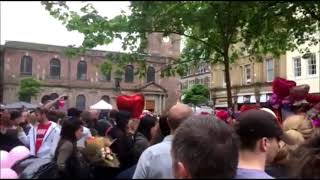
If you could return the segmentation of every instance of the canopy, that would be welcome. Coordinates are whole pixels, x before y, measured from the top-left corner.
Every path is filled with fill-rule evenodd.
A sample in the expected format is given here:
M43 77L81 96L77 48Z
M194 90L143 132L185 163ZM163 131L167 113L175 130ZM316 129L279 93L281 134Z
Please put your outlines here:
M206 106L197 107L199 106L197 106L195 110L195 113L198 114L214 114L214 110L210 107Z
M23 108L23 107L27 109L34 109L38 107L38 106L33 104L21 101L20 102L16 102L11 104L6 105L5 108L8 109L16 109Z
M90 109L101 110L110 110L112 109L112 105L103 100L100 100L99 102L91 106L90 105Z

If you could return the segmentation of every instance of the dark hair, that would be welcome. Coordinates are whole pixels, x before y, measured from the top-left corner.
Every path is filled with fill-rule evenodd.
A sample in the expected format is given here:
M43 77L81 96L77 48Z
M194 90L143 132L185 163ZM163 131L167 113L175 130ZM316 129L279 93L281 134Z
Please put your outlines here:
M82 112L76 108L69 108L67 111L68 116L71 117L78 117L79 118Z
M139 132L145 136L148 140L149 141L151 141L151 134L150 130L155 126L157 121L156 117L154 117L149 115L145 115L145 116L141 118L137 131L138 132Z
M38 107L38 109L37 107L35 111L36 113L45 114L47 117L48 115L48 111L49 113L48 109L40 107Z
M120 128L123 131L125 131L125 129L130 119L130 112L126 111L122 111L122 110L116 113L116 117L115 117L117 125L116 126Z
M319 132L314 135L311 139L307 140L294 151L292 157L290 169L293 170L289 173L293 178L304 179L319 179L320 177L320 136Z
M161 116L159 120L159 127L161 131L161 133L164 137L168 135L170 135L170 128L167 121L167 116Z
M260 139L261 139L261 137L253 136L239 136L240 142L240 149L245 150L249 150L253 151L255 149L257 141ZM239 123L235 123L233 126L236 131L240 128L240 124Z
M22 112L20 111L11 111L10 114L10 120L14 120L21 117L22 116Z
M192 178L235 178L238 162L238 141L237 136L233 129L223 122L218 120L212 116L191 116L178 127L172 143L172 150L173 160L182 162L185 166Z
M57 112L53 110L49 110L48 113L47 117L49 120L54 122L57 123L59 118L58 117Z
M68 140L72 142L73 143L74 143L78 140L77 139L75 135L75 133L83 124L83 123L79 118L73 117L63 122L60 135L62 140Z
M102 110L99 115L98 119L108 119L108 117L109 111L105 110Z
M111 118L115 119L116 117L116 115L118 111L114 109L110 111L109 116Z

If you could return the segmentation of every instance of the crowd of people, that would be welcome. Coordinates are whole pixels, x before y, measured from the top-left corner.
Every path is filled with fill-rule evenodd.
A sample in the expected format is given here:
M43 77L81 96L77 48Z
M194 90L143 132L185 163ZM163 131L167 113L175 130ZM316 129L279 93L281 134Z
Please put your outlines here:
M197 115L193 113L192 108L179 102L173 106L162 116L158 116L146 111L140 112L140 118L133 118L130 111L116 109L105 111L90 110L82 111L75 108L70 108L65 112L55 109L54 104L59 98L32 111L22 109L11 111L1 108L0 135L0 150L9 151L17 146L26 146L30 151L30 155L16 163L12 168L16 171L20 178L93 178L98 179L113 178L140 179L205 178L251 179L296 178L320 178L320 128L314 125L307 115L306 109L295 107L300 110L280 121L277 114L271 109L259 107L249 108L240 112L236 116L218 112L214 115ZM29 168L34 164L34 169Z

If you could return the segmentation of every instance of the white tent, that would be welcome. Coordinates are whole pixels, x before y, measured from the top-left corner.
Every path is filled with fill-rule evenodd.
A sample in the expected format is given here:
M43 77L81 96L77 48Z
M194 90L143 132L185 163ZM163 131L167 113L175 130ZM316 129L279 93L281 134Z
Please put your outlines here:
M90 109L101 110L110 110L112 109L112 105L108 103L103 100L100 100L99 102L91 106L90 105Z
M198 114L206 113L207 114L214 114L214 110L210 107L206 106L202 106L198 107L198 105L195 109L195 113Z

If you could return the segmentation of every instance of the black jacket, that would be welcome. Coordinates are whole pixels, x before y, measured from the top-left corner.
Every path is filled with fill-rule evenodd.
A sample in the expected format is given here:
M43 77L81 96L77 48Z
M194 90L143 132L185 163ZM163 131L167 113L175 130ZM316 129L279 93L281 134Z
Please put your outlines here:
M3 150L8 152L12 149L17 146L24 146L24 145L14 134L8 133L4 134L0 133L0 150Z

